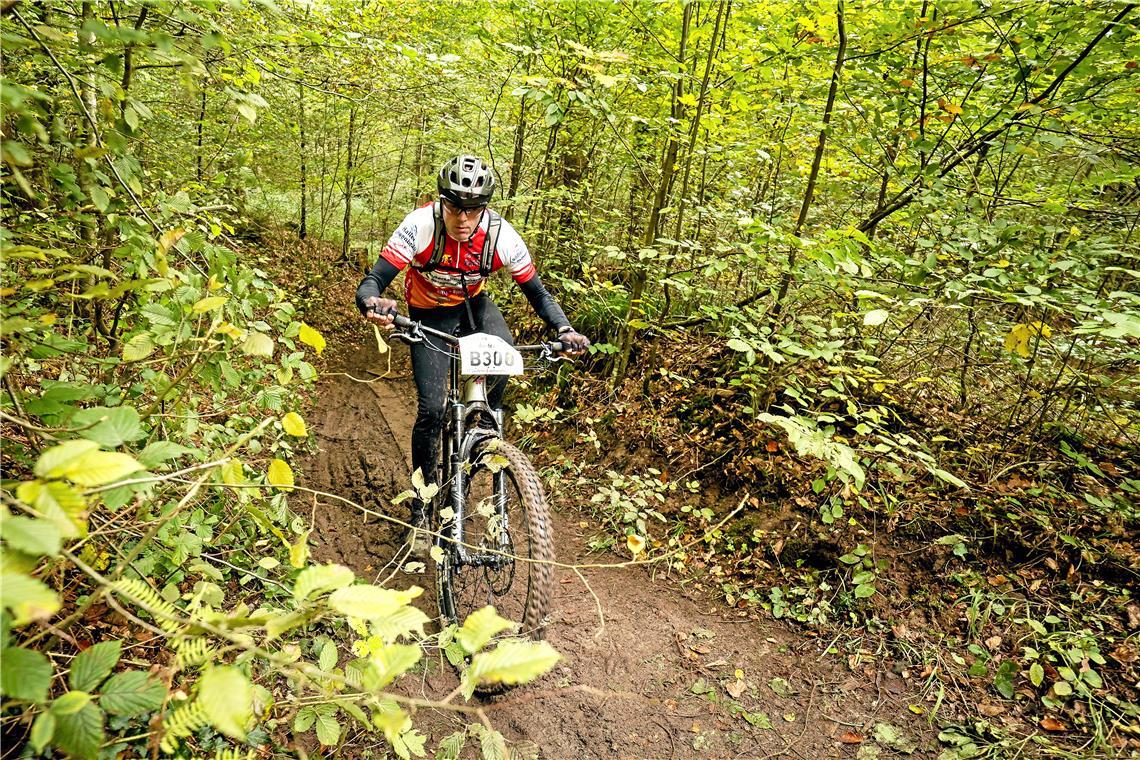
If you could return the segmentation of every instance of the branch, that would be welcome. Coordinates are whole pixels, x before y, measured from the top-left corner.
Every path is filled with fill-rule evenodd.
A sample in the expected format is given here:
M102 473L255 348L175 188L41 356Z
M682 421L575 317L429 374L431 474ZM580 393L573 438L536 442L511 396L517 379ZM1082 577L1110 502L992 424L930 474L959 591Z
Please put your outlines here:
M1133 10L1137 7L1137 3L1130 3L1123 8L1085 47L1074 59L1039 95L1027 102L1038 105L1058 91L1068 76L1092 51L1099 42L1106 36ZM940 169L938 177L944 177L964 161L979 151L982 147L1023 121L1030 111L1017 111L1003 124L978 137L969 139L955 150L955 157ZM916 198L917 189L923 179L920 175L910 182L906 189L899 192L891 202L876 211L857 226L860 231L866 233L886 218L908 205Z

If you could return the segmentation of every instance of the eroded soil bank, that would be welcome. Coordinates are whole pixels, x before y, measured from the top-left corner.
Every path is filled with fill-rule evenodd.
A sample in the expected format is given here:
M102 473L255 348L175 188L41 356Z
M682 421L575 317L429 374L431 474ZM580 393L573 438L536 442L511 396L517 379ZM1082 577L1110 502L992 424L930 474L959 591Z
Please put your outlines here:
M654 578L649 567L594 567L555 570L556 596L546 637L566 659L541 681L483 703L489 718L520 756L551 758L842 758L892 756L932 757L937 754L932 730L908 710L915 700L898 674L873 663L843 662L823 653L828 642L806 638L776 622L742 619L716 599L692 597L672 582ZM328 360L315 408L310 415L317 448L304 469L313 488L335 494L372 510L404 517L404 509L387 505L408 483L410 428L415 415L415 395L404 347L382 356L372 340L345 342ZM424 586L424 611L432 611L431 576L401 573L400 529L343 502L320 498L315 506L314 557L351 566L361 577ZM621 562L619 557L589 553L583 536L589 523L575 504L553 502L559 561L572 565L603 565ZM439 700L454 688L455 676L437 660L403 682L408 693ZM415 722L430 738L427 747L433 753L439 739L472 719L441 710L419 710ZM360 734L345 749L349 753L384 755L373 734ZM476 756L472 741L463 756Z

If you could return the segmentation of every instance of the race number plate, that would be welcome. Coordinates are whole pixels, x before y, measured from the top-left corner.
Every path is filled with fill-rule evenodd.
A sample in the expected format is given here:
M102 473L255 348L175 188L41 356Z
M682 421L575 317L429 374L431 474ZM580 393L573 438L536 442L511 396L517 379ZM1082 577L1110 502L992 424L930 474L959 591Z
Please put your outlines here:
M494 335L483 333L476 333L459 339L459 347L461 362L461 374L466 375L519 375L524 372L522 354L504 340Z

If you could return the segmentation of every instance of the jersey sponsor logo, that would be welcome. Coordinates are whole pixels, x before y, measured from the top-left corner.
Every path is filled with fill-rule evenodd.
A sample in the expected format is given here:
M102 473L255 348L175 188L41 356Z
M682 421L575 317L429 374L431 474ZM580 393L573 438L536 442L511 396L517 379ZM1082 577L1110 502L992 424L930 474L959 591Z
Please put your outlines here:
M413 224L411 225L402 226L396 230L396 236L411 249L415 249L417 237L417 227Z

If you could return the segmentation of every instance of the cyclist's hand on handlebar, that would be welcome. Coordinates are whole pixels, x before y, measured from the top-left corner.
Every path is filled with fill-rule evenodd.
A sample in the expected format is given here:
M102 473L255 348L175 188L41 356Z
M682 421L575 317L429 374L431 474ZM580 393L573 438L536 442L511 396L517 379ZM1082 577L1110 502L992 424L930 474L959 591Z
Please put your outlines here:
M557 339L563 345L563 350L561 353L572 355L579 355L584 353L590 346L590 340L585 336L573 330L569 330L560 334Z
M392 325L394 319L397 313L396 308L398 303L394 300L373 296L365 299L364 303L366 307L365 318L369 321L381 326L387 327Z

